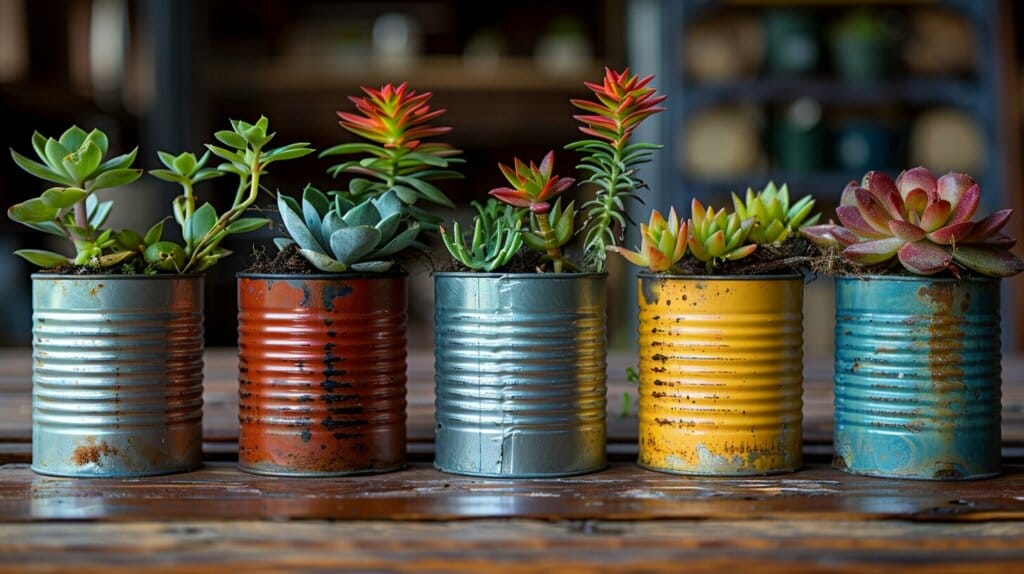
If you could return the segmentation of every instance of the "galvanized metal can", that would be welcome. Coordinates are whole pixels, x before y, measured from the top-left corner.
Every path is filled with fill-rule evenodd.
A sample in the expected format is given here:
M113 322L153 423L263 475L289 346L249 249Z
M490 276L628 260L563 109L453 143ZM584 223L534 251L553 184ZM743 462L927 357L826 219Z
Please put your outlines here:
M446 472L479 476L515 478L563 476L593 472L606 467L606 274L526 274L436 273L435 282L436 468Z
M403 273L356 275L286 275L238 274L239 326L239 469L256 474L311 477L379 473L403 468L406 460L406 364L407 278Z
M74 276L35 273L33 280L33 470L42 474L75 477L126 477L174 473L198 467L202 462L203 280L200 276L138 275L108 275Z
M835 468L852 473L895 478L946 480L983 478L998 474L1000 467L1001 366L999 282L988 279L963 280L881 276L862 278L841 278L836 281L835 423Z
M680 474L732 476L759 475L792 471L802 464L802 320L803 280L801 275L769 276L672 276L641 274L638 279L639 325L639 466L653 470Z

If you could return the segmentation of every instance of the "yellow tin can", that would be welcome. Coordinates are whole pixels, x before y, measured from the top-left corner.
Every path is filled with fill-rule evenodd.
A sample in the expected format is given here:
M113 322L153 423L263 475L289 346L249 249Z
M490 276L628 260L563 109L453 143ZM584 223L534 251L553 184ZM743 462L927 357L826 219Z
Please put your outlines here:
M639 275L639 465L657 471L683 474L733 476L756 475L793 471L802 464L802 322L803 280L801 275L769 276L669 276L645 274Z

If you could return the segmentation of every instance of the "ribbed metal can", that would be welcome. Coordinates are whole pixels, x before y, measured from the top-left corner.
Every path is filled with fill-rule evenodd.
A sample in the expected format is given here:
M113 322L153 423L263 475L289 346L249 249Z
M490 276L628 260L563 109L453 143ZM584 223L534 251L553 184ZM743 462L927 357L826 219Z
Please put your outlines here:
M407 278L404 273L356 275L238 275L239 325L239 466L242 471L267 475L319 477L388 472L403 468L406 460L406 366Z
M436 273L435 282L436 467L445 472L492 477L520 478L576 475L600 470L606 466L606 274L526 274Z
M802 328L803 278L799 275L771 276L672 276L641 274L638 280L639 325L639 466L653 470L680 474L732 476L759 475L792 471L802 464Z
M862 278L841 278L836 281L835 423L835 468L852 473L895 478L945 480L986 478L1000 471L1001 370L999 282L988 279L963 280L881 276Z
M32 469L41 474L74 477L131 477L181 472L202 465L203 345L203 278L198 276L140 275L105 275L77 276L34 274L33 278L33 382Z

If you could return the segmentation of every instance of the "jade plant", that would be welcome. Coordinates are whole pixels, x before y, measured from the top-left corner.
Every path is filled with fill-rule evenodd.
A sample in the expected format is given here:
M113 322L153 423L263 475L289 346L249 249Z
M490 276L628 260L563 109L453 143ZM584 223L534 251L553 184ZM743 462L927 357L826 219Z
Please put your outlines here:
M47 138L37 133L33 137L33 146L43 163L34 162L12 150L15 163L30 173L60 186L45 190L41 196L13 206L8 211L10 218L36 229L72 240L77 254L72 258L49 251L29 249L15 252L36 265L50 269L68 264L106 268L122 264L148 273L171 272L182 274L202 272L231 252L219 245L226 236L254 230L266 224L266 219L241 217L258 197L261 176L271 163L305 156L313 151L305 142L264 150L275 134L268 132L268 120L262 116L255 124L231 120L232 130L219 131L214 136L228 148L208 145L209 151L199 158L188 152L176 155L158 151L158 156L165 168L150 171L154 177L179 184L184 192L172 201L173 218L180 225L183 244L163 239L164 219L151 226L143 234L131 229L113 230L103 226L113 206L113 200L99 201L93 194L98 190L131 183L142 174L142 170L131 167L138 150L102 162L108 143L107 136L97 129L87 133L77 127L70 128L59 139ZM209 202L197 208L194 192L195 184L228 173L239 176L239 186L231 207L220 216ZM215 168L205 167L211 153L228 161Z
M428 211L416 205L421 200L447 207L454 207L450 199L431 182L462 177L461 173L449 167L465 161L457 157L462 152L446 143L423 141L428 138L450 133L451 127L433 125L429 123L445 113L445 109L431 109L428 103L432 96L431 92L418 93L404 82L399 85L387 84L378 89L362 87L365 97L349 97L357 112L337 111L341 127L367 141L343 143L324 150L319 157L340 156L357 156L330 167L328 171L335 178L345 173L352 176L346 189L336 192L353 203L394 191L405 206L408 213L427 228L434 229L440 220Z
M590 137L567 145L567 149L580 152L583 156L577 168L587 175L582 181L554 174L554 153L550 150L538 164L514 158L512 167L499 163L499 168L509 185L491 189L490 196L517 210L509 213L520 220L506 220L506 228L517 229L525 248L540 253L540 272L550 263L552 272L604 272L606 251L620 244L624 229L630 221L626 213L627 201L639 199L637 191L645 185L637 176L638 166L650 160L652 151L661 146L632 141L632 134L641 122L664 109L658 106L665 98L649 85L654 76L640 78L626 70L619 72L606 69L602 84L586 83L596 100L572 99L571 104L589 113L574 116L582 125L579 130ZM498 270L515 256L508 233L499 233L487 214L478 210L469 249L459 233L444 242L453 257L471 269ZM578 183L596 186L595 198L585 202L580 210L583 219L578 223L575 200L563 205L560 196ZM574 257L570 243L578 234L583 240ZM503 262L491 265L499 254Z
M896 259L905 271L918 275L932 275L947 271L956 277L965 269L984 276L1009 277L1024 270L1024 263L1010 252L1016 241L1001 232L1012 214L1012 209L1000 210L979 221L972 221L981 200L980 186L968 175L951 172L936 179L924 166L902 172L895 182L882 172L868 172L860 183L853 181L843 191L836 214L842 225L832 223L804 228L803 233L809 240L824 248L841 248L843 256L857 265L877 269Z
M274 241L281 250L296 243L300 254L315 267L323 272L336 273L349 271L366 272L382 272L390 270L394 263L388 257L409 247L420 233L420 224L413 222L402 229L403 205L394 189L378 197L371 197L359 203L354 203L338 194L334 195L333 201L317 189L308 185L304 191L301 206L292 198L278 194L278 208L290 238L279 238Z
M39 249L24 249L14 252L39 267L51 268L69 264L111 267L133 256L135 252L122 249L114 230L102 228L113 206L113 201L99 201L94 194L99 190L118 187L133 182L141 176L142 170L133 167L138 148L128 153L105 159L108 151L108 136L98 129L88 132L73 125L58 138L46 137L37 132L32 135L32 145L40 162L30 159L12 149L11 154L16 164L31 175L55 185L48 188L36 197L9 207L8 214L11 219L32 228L73 242L75 257Z
M475 201L470 203L477 213L475 218L471 236L467 242L458 222L454 222L452 232L448 234L443 226L440 229L442 239L446 247L455 259L472 270L489 272L508 264L519 251L523 244L522 225L524 213L522 209L509 205L504 205L492 198L485 204Z

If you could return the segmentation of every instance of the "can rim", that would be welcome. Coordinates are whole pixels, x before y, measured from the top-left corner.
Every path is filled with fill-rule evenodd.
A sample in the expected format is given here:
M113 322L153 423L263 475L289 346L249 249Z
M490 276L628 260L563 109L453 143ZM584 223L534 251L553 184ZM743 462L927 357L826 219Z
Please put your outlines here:
M868 274L866 275L857 275L837 276L833 279L837 281L859 282L880 281L911 282L916 283L958 283L963 282L986 283L999 283L1002 278L981 276L973 276L965 278L945 277L937 277L913 275L890 275Z
M30 275L31 279L64 280L73 280L77 281L88 280L102 280L106 281L125 280L135 281L144 280L181 280L202 279L206 276L201 273L179 274L164 273L150 274L95 274L83 275L37 272Z
M266 279L289 280L344 280L367 279L391 279L408 277L408 271L369 272L335 273L295 274L239 272L234 276L238 279Z
M608 272L549 273L508 273L496 272L436 271L431 274L435 277L470 278L489 278L493 279L502 278L510 278L526 280L545 280L587 278L608 278Z
M729 281L749 281L768 280L772 281L791 280L798 279L803 280L804 275L798 273L790 274L750 275L673 275L649 272L639 272L636 277L646 279L681 280L703 280L708 281L712 280Z

